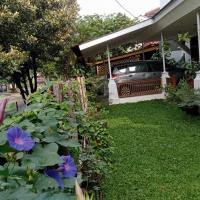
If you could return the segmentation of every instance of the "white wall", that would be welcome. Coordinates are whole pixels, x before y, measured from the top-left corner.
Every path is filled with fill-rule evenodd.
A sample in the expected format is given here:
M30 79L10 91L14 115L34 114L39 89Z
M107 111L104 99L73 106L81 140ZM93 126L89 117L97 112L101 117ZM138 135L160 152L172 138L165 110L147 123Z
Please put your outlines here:
M170 2L170 0L160 0L160 8L162 9L166 4Z

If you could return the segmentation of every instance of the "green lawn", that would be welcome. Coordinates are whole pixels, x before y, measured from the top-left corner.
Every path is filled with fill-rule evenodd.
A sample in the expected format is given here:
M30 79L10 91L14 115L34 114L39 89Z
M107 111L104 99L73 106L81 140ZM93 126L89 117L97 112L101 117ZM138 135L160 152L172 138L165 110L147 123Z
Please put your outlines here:
M116 147L113 159L115 160L113 172L105 179L103 188L105 196L105 200L177 200L193 200L200 199L200 117L195 117L189 116L174 106L161 101L151 101L149 102L142 102L134 104L118 105L110 107L110 112L107 117L110 134L113 136Z

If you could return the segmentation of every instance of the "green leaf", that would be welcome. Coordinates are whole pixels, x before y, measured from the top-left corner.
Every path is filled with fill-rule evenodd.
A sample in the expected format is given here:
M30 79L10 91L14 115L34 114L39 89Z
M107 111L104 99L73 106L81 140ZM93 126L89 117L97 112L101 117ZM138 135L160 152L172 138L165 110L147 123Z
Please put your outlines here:
M1 146L0 149L0 153L5 153L12 152L16 152L16 150L10 147L6 144L5 144Z
M61 163L61 161L60 157L57 153L58 149L58 145L56 143L53 143L46 145L43 147L39 144L35 147L33 153L30 155L28 155L24 156L23 163L26 164L24 163L28 164L29 167L31 163L31 166L40 167L38 168L49 166L53 166L53 165Z
M66 188L70 188L70 189L74 188L75 184L75 182L76 178L68 178L63 180Z
M44 104L42 103L36 103L29 105L26 109L26 110L30 110L31 111L35 109L40 109L44 107Z
M66 140L67 139L67 135L65 136L66 135L61 135L57 133L54 133L46 135L46 137L42 139L42 141L50 143L59 141Z
M4 145L7 141L6 134L6 132L0 132L0 145Z
M7 177L9 173L8 168L4 168L3 166L0 166L0 176L3 177Z
M24 153L22 152L20 152L16 154L16 159L18 160L22 158L23 158Z
M36 194L32 192L31 192L30 188L26 187L20 187L15 190L13 188L12 190L10 189L3 192L0 192L0 195L1 199L6 200L35 200L37 196L37 194Z
M50 188L58 188L58 185L56 181L52 178L44 175L40 175L35 183L36 189L39 191L46 190Z
M76 148L80 147L80 143L76 140L67 140L65 141L58 141L57 143L64 147L69 147Z
M76 200L76 197L71 195L72 194L64 193L58 193L56 194L52 193L48 192L50 193L43 193L39 195L38 196L35 200Z

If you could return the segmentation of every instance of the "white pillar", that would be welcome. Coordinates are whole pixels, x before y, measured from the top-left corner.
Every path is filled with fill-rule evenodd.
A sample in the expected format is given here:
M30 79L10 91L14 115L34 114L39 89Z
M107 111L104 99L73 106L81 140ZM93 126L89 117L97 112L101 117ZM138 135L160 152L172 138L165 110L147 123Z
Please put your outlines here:
M110 56L110 52L108 44L107 46L107 54L108 62L109 74L111 80L112 78L111 65Z
M117 86L115 82L112 78L111 64L110 59L109 46L107 46L107 54L108 60L109 74L110 76L108 85L109 93L109 104L112 104L117 102L118 98L118 93Z
M167 84L167 78L169 78L169 75L167 71L166 73L166 67L165 58L164 43L163 35L161 32L161 44L162 54L163 66L163 70L161 78L162 80L162 87L165 88Z
M199 58L198 59L200 63L200 14L198 11L197 16L197 28L198 42L198 46Z
M198 12L196 16L197 16L197 32L198 44L198 48L199 56L198 60L200 63L200 13ZM196 89L200 89L200 71L197 71L196 74L196 78L194 80L194 88Z

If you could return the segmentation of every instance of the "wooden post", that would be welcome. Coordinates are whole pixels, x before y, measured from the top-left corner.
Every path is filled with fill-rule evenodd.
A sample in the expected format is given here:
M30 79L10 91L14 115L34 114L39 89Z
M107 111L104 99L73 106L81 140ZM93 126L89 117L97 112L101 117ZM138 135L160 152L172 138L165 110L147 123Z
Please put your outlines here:
M80 99L82 110L85 112L87 112L88 106L87 98L86 94L85 79L84 77L77 77L78 85L79 85Z
M53 85L53 92L56 97L56 98L58 102L63 102L64 98L63 93L63 84L62 83L58 83L58 84Z

